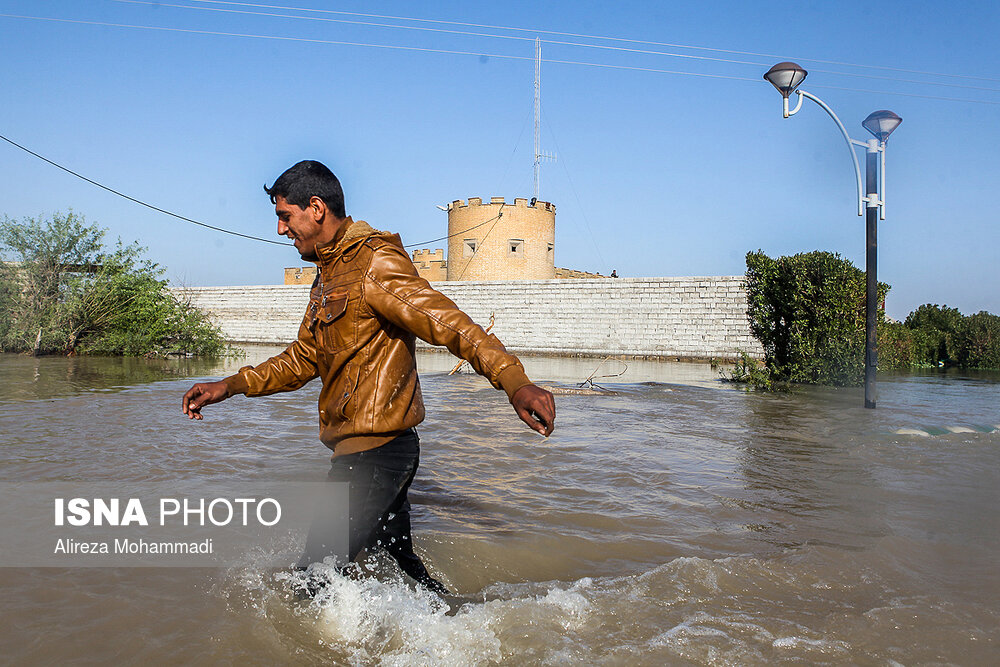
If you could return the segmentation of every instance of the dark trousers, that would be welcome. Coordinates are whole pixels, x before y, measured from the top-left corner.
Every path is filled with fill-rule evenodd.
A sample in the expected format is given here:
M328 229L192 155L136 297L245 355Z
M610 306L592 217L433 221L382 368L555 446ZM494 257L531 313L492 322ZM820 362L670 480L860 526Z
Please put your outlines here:
M370 552L385 549L399 565L402 571L426 587L438 592L446 592L444 586L430 575L422 562L413 550L407 493L419 464L419 439L415 431L411 429L382 446L374 449L333 458L327 481L349 483L349 542L347 558L351 563L364 548ZM319 561L330 554L316 537L316 524L311 530L300 566Z

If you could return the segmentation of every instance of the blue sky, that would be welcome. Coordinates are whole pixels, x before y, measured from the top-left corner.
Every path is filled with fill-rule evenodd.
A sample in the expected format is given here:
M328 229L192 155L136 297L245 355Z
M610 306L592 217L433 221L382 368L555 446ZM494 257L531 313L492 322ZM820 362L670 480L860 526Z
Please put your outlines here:
M858 140L869 138L859 123L874 109L892 109L905 119L888 143L887 220L880 222L879 278L893 285L886 307L897 318L926 302L1000 313L997 254L1000 177L1000 60L994 47L1000 16L996 3L558 2L332 2L285 0L136 2L35 0L0 0L0 36L4 57L0 134L115 189L183 215L246 234L276 238L274 212L260 187L300 158L320 159L345 183L348 213L415 243L445 235L446 217L435 205L472 196L532 196L533 37L542 38L542 148L559 156L541 169L541 198L557 204L557 266L631 276L741 274L746 251L760 249L772 255L828 249L864 265L864 224L856 214L853 169L843 140L831 119L810 101L794 118L782 119L780 97L761 77L772 63L790 58L811 71L802 88L824 98ZM0 214L18 218L73 209L125 240L139 240L176 285L280 284L283 267L301 265L295 249L236 238L183 223L108 194L0 141Z

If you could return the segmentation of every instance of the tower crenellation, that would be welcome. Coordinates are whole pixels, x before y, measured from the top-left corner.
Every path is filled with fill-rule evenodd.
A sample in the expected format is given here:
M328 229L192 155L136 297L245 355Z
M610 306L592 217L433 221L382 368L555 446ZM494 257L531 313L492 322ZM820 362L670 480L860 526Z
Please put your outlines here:
M447 280L501 280L552 279L556 277L554 259L555 227L555 206L548 202L537 201L533 207L526 198L515 198L513 203L506 203L504 197L491 197L486 204L481 197L470 197L467 201L455 200L448 208L448 247Z

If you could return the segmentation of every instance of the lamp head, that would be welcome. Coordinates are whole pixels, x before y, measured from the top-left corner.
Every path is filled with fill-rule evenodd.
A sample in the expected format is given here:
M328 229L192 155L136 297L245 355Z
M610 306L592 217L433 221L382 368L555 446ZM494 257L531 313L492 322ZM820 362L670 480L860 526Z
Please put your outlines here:
M774 65L768 72L764 74L764 78L768 81L787 99L792 92L800 85L807 75L808 72L795 63L786 61Z
M881 142L885 142L889 136L898 126L902 122L902 118L893 112L888 110L880 110L871 113L862 123L863 127L866 129Z

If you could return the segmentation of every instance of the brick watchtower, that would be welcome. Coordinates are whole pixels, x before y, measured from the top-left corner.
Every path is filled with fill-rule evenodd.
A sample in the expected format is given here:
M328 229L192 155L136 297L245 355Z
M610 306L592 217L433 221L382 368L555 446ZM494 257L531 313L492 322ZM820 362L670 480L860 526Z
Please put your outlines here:
M447 280L477 280L481 281L506 280L554 279L555 206L548 202L537 201L532 207L526 198L516 198L513 204L506 204L503 197L494 197L485 205L479 197L472 197L466 202L457 199L448 206L448 235Z

